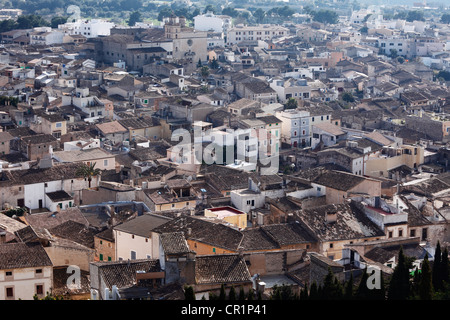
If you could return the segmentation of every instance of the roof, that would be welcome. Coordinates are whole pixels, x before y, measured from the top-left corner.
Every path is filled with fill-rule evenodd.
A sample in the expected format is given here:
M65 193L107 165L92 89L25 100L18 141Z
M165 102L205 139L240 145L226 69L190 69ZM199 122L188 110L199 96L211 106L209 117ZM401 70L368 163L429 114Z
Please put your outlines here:
M73 241L89 248L94 248L94 236L96 232L83 224L69 220L48 230L54 236L65 239Z
M156 125L153 119L137 118L130 118L126 119L122 119L117 121L124 127L128 129L138 129L152 127Z
M351 203L345 203L343 204L335 204L320 206L309 209L305 209L297 212L300 222L305 224L321 241L336 241L354 239L358 239L370 237L382 237L386 234L376 225L362 212ZM336 212L336 222L328 223L326 221L326 216L327 212Z
M102 279L107 287L111 289L113 285L117 286L119 288L130 287L136 284L136 273L140 271L151 272L160 272L161 268L159 260L151 259L139 259L135 260L102 262L91 263L99 268L99 275Z
M393 141L387 138L382 134L380 132L374 131L372 132L364 135L364 137L381 145L385 146L389 145L393 143Z
M82 224L88 226L89 224L78 207L72 207L56 212L51 212L39 213L25 216L25 219L29 225L38 228L45 228L50 229L67 221L71 220Z
M331 123L323 122L324 123L315 124L312 126L321 130L336 136L345 134L345 132L340 129L340 127L335 125Z
M96 124L96 126L102 133L106 135L107 134L125 132L129 131L117 121L112 121L110 122L103 123L99 124Z
M196 241L222 248L229 250L237 250L240 245L243 238L242 232L220 223L211 222L197 217L181 216L161 225L153 230L154 232L162 234L164 233L179 232L183 232L185 236L186 240Z
M45 250L42 245L38 242L32 242L28 243L16 243L0 244L0 270L9 269L26 268L41 267L52 266L52 263Z
M217 284L228 283L226 284L234 283L251 282L251 276L244 259L237 254L226 254L222 255L212 255L196 256L195 275L197 285L198 284Z
M54 165L49 168L40 168L24 170L15 170L10 172L10 173L12 179L11 184L22 185L40 183L51 181L60 180L73 179L78 177L77 172L79 164L75 163L66 163L64 164Z
M39 144L43 143L56 142L57 140L53 135L49 134L38 134L36 135L26 136L21 138L24 142L34 144Z
M175 232L171 233L165 233L160 235L160 242L166 255L179 254L184 254L190 252L190 250L187 243L185 238L183 232Z
M133 219L129 221L114 227L115 230L121 231L132 234L144 237L149 237L151 232L157 227L166 223L172 219L163 216L152 214L144 214Z
M53 157L60 162L72 163L79 161L91 161L93 160L114 157L114 155L101 148L91 148L93 149L79 150L61 151L57 151L53 153Z
M356 175L349 173L340 171L336 171L328 171L322 174L315 178L312 182L321 185L338 190L344 191L348 191L354 188L361 183L367 179L362 176Z
M59 190L61 191L58 191L47 193L46 194L53 202L69 200L73 200L73 197L63 190Z

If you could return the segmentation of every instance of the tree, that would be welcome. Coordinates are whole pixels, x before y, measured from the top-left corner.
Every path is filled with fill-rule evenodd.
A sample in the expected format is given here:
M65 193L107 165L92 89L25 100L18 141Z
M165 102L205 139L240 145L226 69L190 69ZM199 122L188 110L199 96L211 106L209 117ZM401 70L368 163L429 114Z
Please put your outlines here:
M343 295L343 290L342 286L338 280L334 275L330 267L329 266L328 271L328 272L324 279L323 284L323 288L321 298L325 300L332 300L341 299Z
M239 10L238 12L235 8L231 7L227 7L223 9L222 12L223 15L227 15L233 18L235 18L239 16Z
M218 13L217 12L216 8L211 4L209 4L205 7L204 12L204 13L211 12L214 14Z
M398 57L398 53L396 49L390 49L390 54L389 56L394 59Z
M342 95L342 100L346 102L354 102L355 100L351 92L344 92Z
M335 11L322 9L322 10L312 12L312 16L313 20L319 22L327 24L336 24L338 21L338 15Z
M258 8L253 12L253 16L255 17L257 23L259 23L259 24L263 22L266 15L266 12L260 8Z
M68 17L58 16L56 16L51 19L51 27L57 29L59 25L67 23Z
M77 170L76 173L79 176L83 176L83 177L88 179L89 187L90 188L91 188L91 184L92 178L101 174L101 170L99 168L95 168L96 162L95 162L88 165L83 163Z
M239 300L245 300L246 297L245 294L244 288L241 286L239 293L238 301Z
M402 57L400 55L397 59L397 61L401 64L403 64L405 61L406 60Z
M318 300L320 299L319 294L318 286L316 282L315 281L311 284L309 292L309 300Z
M213 69L217 69L219 68L219 64L214 56L213 59L210 64L210 68Z
M163 7L159 12L157 19L159 21L163 21L164 19L165 18L170 17L173 13L172 9L169 7Z
M209 68L210 67L204 66L200 68L200 74L203 80L206 80L208 77L210 73Z
M435 249L435 253L432 271L432 281L433 287L437 290L443 289L443 285L441 277L441 263L442 255L441 251L440 242L438 241Z
M432 277L432 273L430 267L428 259L427 253L422 263L421 275L421 279L419 287L419 296L421 300L431 300L433 295Z
M187 286L184 288L184 292L185 300L196 300L194 290L192 286Z
M221 300L226 300L226 297L225 286L226 285L222 284L220 290L219 296L218 299Z
M295 294L292 290L292 286L284 284L280 286L276 285L272 288L271 300L296 300Z
M439 71L436 77L438 78L442 78L446 81L450 81L450 73L449 71L445 71L441 70L442 71Z
M441 263L441 273L440 271L442 281L443 281L444 286L448 284L449 284L450 272L449 270L450 268L448 254L448 250L446 246L442 254Z
M398 263L393 272L391 279L389 283L388 294L388 300L405 300L409 297L411 288L410 287L410 279L409 281L410 273L409 275L410 264L403 252L402 246L399 251L398 258Z
M350 279L346 282L344 290L344 299L348 300L352 300L354 297L353 291L354 289L354 284L353 273L350 274Z
M411 10L413 11L408 11L406 18L406 19L408 22L421 21L425 21L424 14L422 11L416 10Z
M440 21L442 22L440 23L449 24L450 24L450 13L444 13L441 17Z
M228 300L234 300L232 301L236 300L236 292L234 286L232 286L229 291L228 298Z
M296 109L298 105L297 100L293 98L289 98L287 102L284 104L284 108L287 109Z
M136 22L140 22L142 19L141 13L139 11L135 11L131 13L128 21L127 22L128 25L131 26L135 26L136 24Z

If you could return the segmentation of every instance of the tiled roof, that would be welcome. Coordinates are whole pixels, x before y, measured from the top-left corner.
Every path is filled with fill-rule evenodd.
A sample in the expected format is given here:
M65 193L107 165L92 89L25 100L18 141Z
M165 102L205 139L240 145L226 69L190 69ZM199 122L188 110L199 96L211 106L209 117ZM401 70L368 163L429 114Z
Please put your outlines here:
M160 241L163 248L165 254L182 254L190 252L190 251L183 233L181 232L174 232L172 233L164 233L160 235Z
M69 200L73 200L73 197L63 190L59 191L58 191L46 193L46 194L53 202Z
M84 216L78 207L72 207L56 212L51 212L39 213L25 216L25 218L28 224L34 227L39 228L43 228L50 229L67 221L71 220L82 224L88 227L89 223Z
M359 239L369 237L382 237L385 235L383 231L378 228L364 213L359 210L352 204L345 203L343 204L335 204L320 206L314 208L301 210L297 213L301 223L303 223L311 230L314 235L323 241L332 241L354 239ZM329 223L326 222L326 213L330 211L336 212L337 217L335 222Z
M29 243L16 243L0 244L0 269L7 269L26 268L39 267L52 266L52 263L45 250L41 244L37 242L33 242Z
M13 184L20 185L40 183L49 181L60 180L78 178L77 171L79 167L79 163L67 163L63 164L54 165L49 168L42 168L23 170L17 170L11 171L12 181Z
M88 227L80 223L69 220L57 226L50 229L49 232L54 236L66 239L71 240L77 243L85 246L89 248L94 248L94 236L96 232Z
M251 276L244 259L237 254L228 254L224 255L215 255L197 256L196 259L195 276L197 284L215 284L228 283L226 284L234 283L251 282Z
M243 238L243 233L220 223L215 223L195 217L185 217L181 216L170 221L152 230L158 233L184 232L186 240L192 240L200 242L225 249L237 251Z
M104 134L116 133L123 132L127 132L128 130L124 127L117 121L112 121L110 122L109 122L98 124L95 126Z
M144 237L149 237L152 230L170 221L171 219L166 217L154 214L144 214L133 219L127 222L120 224L113 229Z
M119 288L123 288L132 286L136 284L136 274L138 271L155 272L160 272L161 268L159 260L151 259L137 259L139 260L134 260L107 262L98 262L93 264L99 267L99 274L105 283L106 286L111 289L114 284Z
M344 172L338 171L328 171L325 173L320 175L313 180L314 183L321 185L338 190L347 191L355 187L364 181L366 181L364 177Z
M53 142L57 141L57 140L53 135L49 134L38 134L36 135L26 136L21 138L24 142L33 144L37 144Z

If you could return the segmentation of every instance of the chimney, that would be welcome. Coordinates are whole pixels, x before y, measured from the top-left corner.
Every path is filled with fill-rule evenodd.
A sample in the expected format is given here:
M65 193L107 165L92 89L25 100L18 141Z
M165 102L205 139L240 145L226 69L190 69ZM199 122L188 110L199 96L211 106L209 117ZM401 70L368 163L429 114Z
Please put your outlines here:
M325 220L326 224L328 224L335 223L337 219L337 213L336 209L330 209L326 211L325 216Z

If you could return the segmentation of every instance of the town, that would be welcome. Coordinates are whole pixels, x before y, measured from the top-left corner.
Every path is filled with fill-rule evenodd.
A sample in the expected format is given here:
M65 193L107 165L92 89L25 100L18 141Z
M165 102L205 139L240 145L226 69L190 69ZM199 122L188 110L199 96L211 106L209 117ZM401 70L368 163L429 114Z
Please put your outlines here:
M100 10L84 5L62 5L56 13L50 10L58 1L1 1L0 20L0 300L316 300L321 299L450 300L449 245L450 241L450 3L372 4L349 0L271 2L262 0L227 2L177 0L168 2L120 1L115 7L107 0ZM214 307L186 306L183 312L214 313ZM235 311L245 314L257 309L241 306Z

